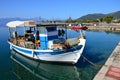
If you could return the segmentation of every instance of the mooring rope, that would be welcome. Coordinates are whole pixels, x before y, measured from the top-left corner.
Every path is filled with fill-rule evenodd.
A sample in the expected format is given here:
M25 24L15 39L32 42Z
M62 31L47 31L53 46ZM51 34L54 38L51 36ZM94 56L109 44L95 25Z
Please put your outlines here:
M88 60L85 56L81 55L83 58L85 60L92 65L96 67L100 67L101 65L93 63L92 61Z
M82 59L85 60L92 65L96 67L100 67L101 65L100 64L96 64L89 60L84 56L82 54L80 55L84 58ZM76 47L73 47L73 48L77 50Z

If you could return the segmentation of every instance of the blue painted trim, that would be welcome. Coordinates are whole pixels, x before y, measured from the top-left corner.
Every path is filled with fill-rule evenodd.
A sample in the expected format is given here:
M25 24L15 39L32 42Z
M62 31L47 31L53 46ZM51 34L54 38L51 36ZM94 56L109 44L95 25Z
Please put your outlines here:
M48 37L46 36L42 37L44 36L40 37L40 49L45 50L48 48Z
M40 39L39 37L40 41L48 41L48 37L46 36L42 37L44 36L41 37L40 35Z
M58 28L56 27L46 27L46 28L48 32L54 31L58 31L56 29Z
M28 54L32 54L32 51L24 50L26 49L21 49L17 47L13 46L13 48L20 51Z
M41 41L40 44L40 49L45 50L48 48L48 41Z
M54 35L52 36L48 36L48 40L51 40L58 39L58 35Z
M53 50L53 52L36 52L35 51L36 55L47 54L56 55L64 53L72 52L78 50L79 50L83 47L82 46L83 45L78 46L75 48L71 48L67 50Z
M58 35L55 35L51 36L43 36L45 37L41 36L40 37L40 41L46 41L51 40L58 39Z
M53 52L43 52L35 51L34 53L37 55L48 54L52 55L56 55L64 53L72 52L78 50L79 50L83 47L82 46L83 45L78 46L75 48L71 48L67 50L53 50ZM18 50L27 54L32 54L32 51L24 50L26 49L21 49L15 46L12 47L17 50Z

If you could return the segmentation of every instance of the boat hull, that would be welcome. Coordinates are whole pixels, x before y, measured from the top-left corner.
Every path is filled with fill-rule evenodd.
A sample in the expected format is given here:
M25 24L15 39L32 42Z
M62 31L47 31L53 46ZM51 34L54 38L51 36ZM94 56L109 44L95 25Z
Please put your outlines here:
M61 52L55 52L52 50L43 50L29 49L21 47L20 47L9 42L10 46L10 49L14 50L21 54L31 58L34 59L36 59L44 61L57 62L70 63L74 64L77 63L77 62L81 55L85 46L85 44L86 40L84 39L80 39L80 41L79 45L81 45L83 46L79 49L74 51L64 52L65 51Z

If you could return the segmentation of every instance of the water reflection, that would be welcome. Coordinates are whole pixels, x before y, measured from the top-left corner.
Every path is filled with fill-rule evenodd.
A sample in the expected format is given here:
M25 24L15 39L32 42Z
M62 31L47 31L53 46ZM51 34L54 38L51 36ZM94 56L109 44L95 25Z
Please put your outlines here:
M23 80L80 80L79 78L79 74L76 67L72 65L65 65L55 64L42 62L38 61L32 60L24 56L19 54L14 51L11 51L11 56L10 56L12 60L13 65L12 70L12 71L17 78Z

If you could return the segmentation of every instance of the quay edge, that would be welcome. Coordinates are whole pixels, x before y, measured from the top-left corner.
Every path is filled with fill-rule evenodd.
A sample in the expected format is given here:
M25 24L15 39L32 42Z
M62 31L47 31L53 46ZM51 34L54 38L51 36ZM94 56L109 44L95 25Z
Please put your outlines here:
M93 80L120 80L120 73L117 72L120 72L120 41L110 56L107 60L106 62L95 76Z

